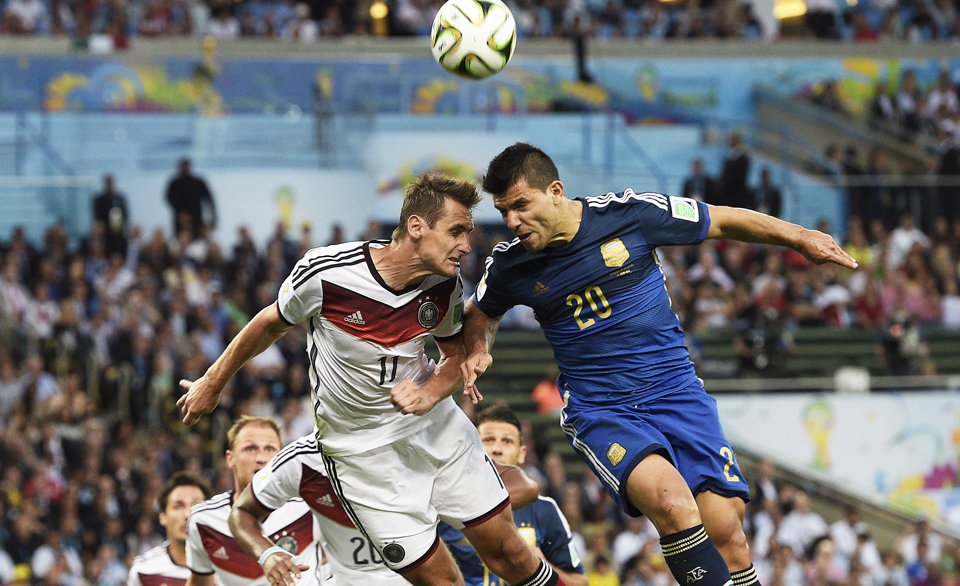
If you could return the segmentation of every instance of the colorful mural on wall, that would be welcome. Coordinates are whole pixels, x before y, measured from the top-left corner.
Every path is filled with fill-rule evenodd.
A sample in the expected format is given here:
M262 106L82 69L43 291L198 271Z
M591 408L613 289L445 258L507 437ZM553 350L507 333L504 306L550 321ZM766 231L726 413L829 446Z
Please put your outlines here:
M883 498L892 505L913 512L941 518L960 531L960 398L954 393L919 392L906 394L764 396L760 395L717 396L717 401L725 431L732 441L791 465L821 472L844 487Z
M825 81L837 80L840 96L851 112L863 112L873 94L877 79L889 79L894 89L904 70L915 70L921 87L930 87L943 66L951 70L955 81L960 80L960 58L951 61L858 58L840 59L717 58L593 59L589 70L598 84L577 83L573 60L554 58L519 58L502 74L481 82L463 82L441 72L429 58L387 58L294 60L199 56L195 58L163 58L131 63L121 57L0 57L0 110L112 112L199 112L209 115L226 113L310 111L323 105L335 112L376 112L430 114L499 113L503 114L579 110L618 110L634 122L682 120L689 117L714 116L743 119L751 117L753 85L764 82L794 96L814 95ZM328 80L324 91L316 91L320 79ZM315 98L319 95L329 96L322 105Z

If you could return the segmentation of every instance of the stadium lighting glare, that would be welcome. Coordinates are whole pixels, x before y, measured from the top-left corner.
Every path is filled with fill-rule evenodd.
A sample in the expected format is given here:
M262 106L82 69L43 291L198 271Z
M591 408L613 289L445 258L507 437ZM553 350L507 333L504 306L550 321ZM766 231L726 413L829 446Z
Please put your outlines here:
M773 11L775 17L779 20L783 20L798 17L806 14L807 8L805 0L776 0Z
M386 18L389 10L385 2L381 0L377 0L371 4L369 12L371 18L375 19L379 19Z

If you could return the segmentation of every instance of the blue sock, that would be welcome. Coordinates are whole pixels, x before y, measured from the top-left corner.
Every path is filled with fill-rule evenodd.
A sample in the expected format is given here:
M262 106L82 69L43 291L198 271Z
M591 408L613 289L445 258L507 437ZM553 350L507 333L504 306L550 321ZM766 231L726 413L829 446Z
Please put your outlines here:
M662 537L660 541L666 563L680 586L732 586L731 576L724 560L708 536L702 524L679 532Z
M749 567L743 570L736 571L731 573L731 578L734 586L760 586L759 580L753 563Z

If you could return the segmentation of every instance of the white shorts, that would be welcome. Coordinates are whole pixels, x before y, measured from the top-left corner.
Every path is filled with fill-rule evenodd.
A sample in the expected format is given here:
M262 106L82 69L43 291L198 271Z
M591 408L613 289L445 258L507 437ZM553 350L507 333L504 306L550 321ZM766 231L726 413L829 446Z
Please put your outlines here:
M493 463L486 454L476 429L463 412L456 408L446 421L434 424L412 435L385 446L358 454L342 456L323 455L327 473L345 508L357 526L379 550L386 564L395 571L409 570L426 561L439 546L438 523L440 519L458 529L480 524L509 506L509 496Z

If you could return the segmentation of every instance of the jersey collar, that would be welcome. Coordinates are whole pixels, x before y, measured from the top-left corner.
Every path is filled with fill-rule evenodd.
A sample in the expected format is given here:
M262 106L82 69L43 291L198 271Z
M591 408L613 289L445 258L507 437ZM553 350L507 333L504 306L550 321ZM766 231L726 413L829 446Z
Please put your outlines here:
M385 289L394 295L399 296L417 289L422 285L422 283L409 286L402 290L397 290L389 286L384 280L377 269L372 259L370 252L370 245L375 243L389 245L390 240L371 240L364 243L362 247L366 263L374 279Z

